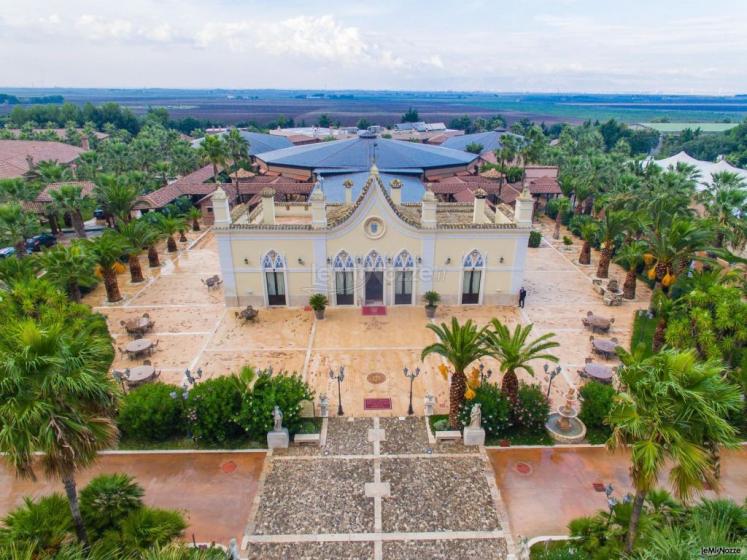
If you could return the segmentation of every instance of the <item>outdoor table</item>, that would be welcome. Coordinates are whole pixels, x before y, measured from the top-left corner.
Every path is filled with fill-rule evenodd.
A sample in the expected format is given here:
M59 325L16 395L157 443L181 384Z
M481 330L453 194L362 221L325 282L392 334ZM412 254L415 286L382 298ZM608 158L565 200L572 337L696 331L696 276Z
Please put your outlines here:
M608 383L612 380L613 372L612 368L602 364L589 363L584 366L583 371L585 375L593 379Z
M611 322L609 319L599 316L593 315L587 318L588 325L593 331L608 332L611 326Z
M150 339L144 338L134 340L126 344L124 348L130 355L136 355L148 350L153 347L153 343Z
M141 365L129 369L129 374L126 379L129 384L136 385L151 380L155 374L155 367L151 365Z
M616 348L618 345L616 341L609 340L603 339L593 339L592 342L592 346L594 350L598 353L603 354L607 358L616 353Z
M214 275L214 276L207 278L204 282L207 287L210 288L217 286L221 283L220 278L218 275Z

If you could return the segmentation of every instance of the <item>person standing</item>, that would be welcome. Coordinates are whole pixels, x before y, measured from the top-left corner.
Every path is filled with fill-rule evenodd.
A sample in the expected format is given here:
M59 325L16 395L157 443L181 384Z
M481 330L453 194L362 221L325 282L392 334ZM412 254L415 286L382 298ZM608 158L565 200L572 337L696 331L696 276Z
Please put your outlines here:
M519 307L523 309L525 305L525 301L527 292L523 286L522 286L519 292Z

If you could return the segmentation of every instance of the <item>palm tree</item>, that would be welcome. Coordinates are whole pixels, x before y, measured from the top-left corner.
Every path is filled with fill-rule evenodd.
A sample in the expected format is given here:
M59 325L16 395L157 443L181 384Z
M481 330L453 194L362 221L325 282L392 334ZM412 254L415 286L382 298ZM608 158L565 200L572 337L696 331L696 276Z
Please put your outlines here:
M712 174L712 187L701 192L698 198L703 205L706 217L715 224L716 232L715 248L723 248L726 241L735 249L743 249L747 240L747 187L744 180L735 173L726 172Z
M646 495L656 486L660 472L667 462L672 466L669 477L677 497L686 501L694 491L703 489L704 481L716 488L718 482L713 473L713 465L708 451L704 445L705 438L718 446L733 447L738 443L735 429L724 418L741 408L740 390L722 378L723 365L714 361L699 362L693 350L684 351L666 350L642 360L619 349L623 363L619 376L625 391L618 395L609 414L609 419L613 432L607 444L610 449L630 448L632 464L631 472L635 493L625 547L628 554L632 552Z
M611 261L615 238L625 231L628 219L627 213L621 212L606 211L603 218L600 223L599 232L601 243L601 252L596 275L599 278L608 278L610 261Z
M108 174L104 175L100 175L97 184L97 196L104 209L112 216L121 221L129 222L131 218L131 214L137 202L138 190L135 186L131 184L125 176L118 176Z
M26 239L38 233L40 228L38 220L34 215L26 211L17 203L0 204L0 239L12 245L15 249L15 254L18 259L23 258L26 254Z
M82 196L82 187L75 185L62 185L57 189L51 189L49 193L55 207L62 212L69 214L73 228L79 238L86 238L85 228L82 214L82 210L86 207L87 203L86 199Z
M72 175L68 167L62 165L56 160L44 160L38 162L34 167L33 173L38 176L42 183L47 184L65 181L72 179Z
M171 166L169 162L165 161L156 162L153 166L153 172L158 176L160 185L165 187L168 183L168 174L170 170Z
M501 361L500 370L504 374L501 390L510 400L514 408L518 402L518 380L516 372L522 369L534 377L534 370L529 361L542 359L557 363L559 358L545 351L560 346L557 342L553 340L554 333L547 333L527 342L534 325L517 325L512 333L508 328L495 317L491 322L492 329L485 332L485 339L489 354Z
M46 272L45 277L65 292L71 301L78 303L82 300L81 286L91 285L94 281L93 272L95 264L94 257L87 251L85 246L79 243L73 243L69 246L57 245L41 255L41 261Z
M625 267L627 271L623 287L623 297L630 300L635 299L637 280L637 270L643 260L646 249L645 243L641 241L632 241L622 248L615 258L615 262Z
M150 222L150 241L147 246L147 253L149 265L150 268L155 268L160 267L160 261L157 246L158 242L166 236L161 228L160 219L159 221Z
M484 336L485 328L480 328L471 320L466 321L462 326L454 316L450 326L445 323L438 325L428 323L427 327L435 333L439 341L424 348L421 354L421 360L430 354L438 354L447 360L453 368L450 385L449 398L449 421L451 428L455 430L459 429L459 413L465 397L466 385L465 370L471 363L487 354L487 350L484 344Z
M80 154L77 161L76 174L79 179L84 179L94 181L96 180L100 167L100 159L97 151L89 151Z
M179 218L163 216L157 221L157 226L166 237L167 235L167 250L171 253L177 251L177 245L173 236L181 230L183 230L183 220Z
M570 201L567 197L558 198L556 203L557 213L555 221L555 226L553 234L553 239L560 239L560 230L562 223L562 219L563 215L567 210L570 206Z
M202 216L202 212L197 207L193 207L188 210L186 214L186 218L191 221L192 225L192 231L196 232L200 231L200 227L199 220Z
M40 268L40 264L38 260L33 258L27 259L15 259L7 258L0 260L0 281L6 289L11 287L20 282L25 282L36 277Z
M152 227L143 220L135 220L128 223L119 224L118 231L125 243L125 251L128 256L128 264L132 283L139 283L145 281L140 263L139 256L145 248L152 244L153 238Z
M225 154L233 161L234 169L234 175L235 185L238 193L239 183L238 172L240 168L240 163L248 158L249 142L242 135L238 129L232 128L224 139L225 149Z
M121 257L126 251L126 243L118 234L108 229L102 236L92 240L87 241L86 248L100 268L104 281L108 302L116 302L122 299L119 289L115 267Z
M113 355L110 339L83 329L71 329L62 318L37 322L30 319L5 322L0 329L0 448L18 476L34 479L38 460L47 476L62 479L78 539L84 546L88 546L88 537L78 504L75 473L95 462L97 452L114 444L118 433L113 418L117 401L115 384L107 374ZM40 458L35 457L36 452L44 453Z
M591 244L597 235L598 227L596 223L592 222L582 224L581 229L581 236L584 242L579 257L579 264L588 265L591 263Z
M203 160L212 165L213 169L213 179L214 183L218 183L218 170L219 166L224 167L227 159L227 153L225 143L220 136L207 135L200 146L200 154Z

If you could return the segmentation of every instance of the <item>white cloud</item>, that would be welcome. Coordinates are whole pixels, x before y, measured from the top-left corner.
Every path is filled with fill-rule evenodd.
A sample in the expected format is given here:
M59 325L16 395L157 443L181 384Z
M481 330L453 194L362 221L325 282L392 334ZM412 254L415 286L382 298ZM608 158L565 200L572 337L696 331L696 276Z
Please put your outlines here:
M85 14L79 17L75 23L75 27L85 38L96 41L113 39L118 40L127 39L131 37L133 33L133 25L130 21L122 19L109 19L95 15Z

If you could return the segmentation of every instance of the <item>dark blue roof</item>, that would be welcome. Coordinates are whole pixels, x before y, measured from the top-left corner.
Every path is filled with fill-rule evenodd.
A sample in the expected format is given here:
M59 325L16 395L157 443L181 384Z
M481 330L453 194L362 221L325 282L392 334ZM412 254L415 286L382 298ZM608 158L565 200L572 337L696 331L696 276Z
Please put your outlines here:
M505 135L510 135L515 137L519 140L523 141L523 137L503 130L483 132L450 137L440 145L443 147L464 151L469 144L475 143L483 146L482 153L491 152L502 147L500 138Z
M322 168L326 170L338 169L368 171L374 161L381 171L394 170L431 169L467 165L476 159L477 155L438 146L425 145L418 143L378 138L356 138L293 147L257 154L258 158L267 164L316 170Z
M348 173L323 174L320 183L325 199L329 202L344 202L345 196L343 182L348 179L353 180L352 195L354 201L360 196L362 189L370 176L370 171L361 171L363 172ZM425 187L418 177L410 175L380 173L381 179L387 190L391 190L390 183L393 179L398 179L404 184L401 188L401 202L420 202L425 192Z
M292 142L285 136L244 131L240 131L241 136L245 138L249 143L249 155L255 155L263 152L267 152L273 150L277 150L293 146ZM192 142L192 146L196 148L201 145L203 138L200 138ZM225 136L225 132L217 134L220 136Z

